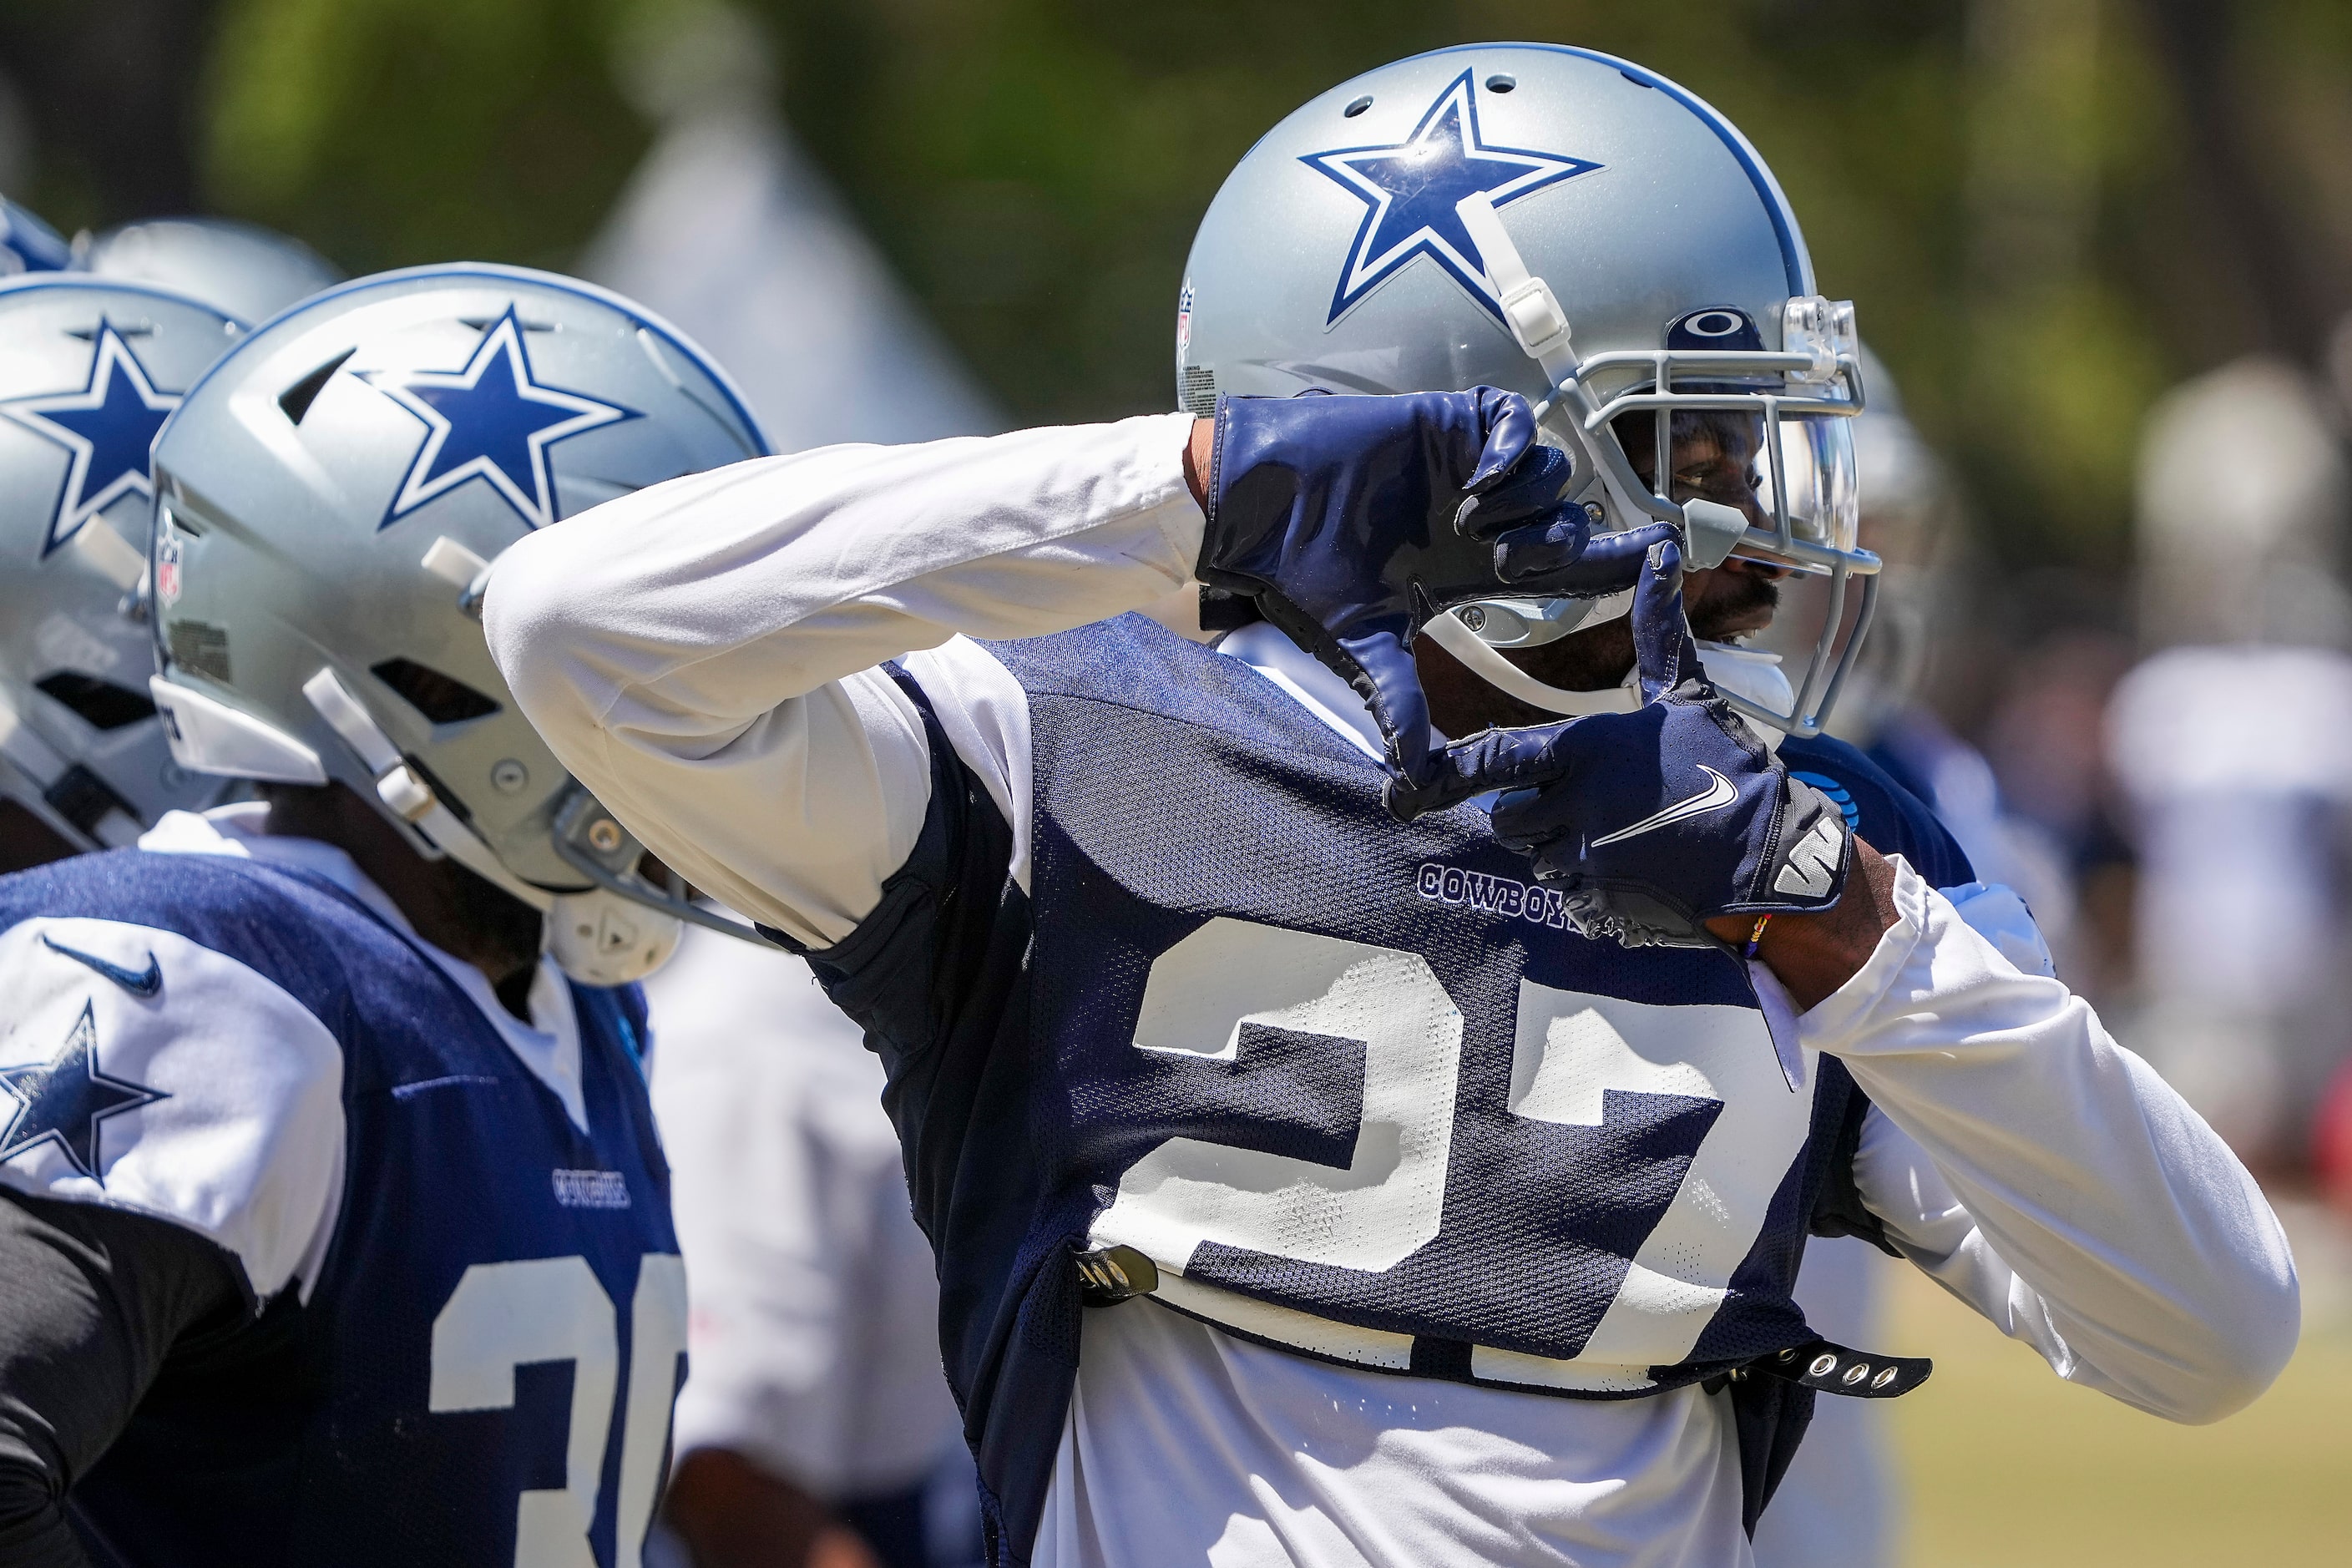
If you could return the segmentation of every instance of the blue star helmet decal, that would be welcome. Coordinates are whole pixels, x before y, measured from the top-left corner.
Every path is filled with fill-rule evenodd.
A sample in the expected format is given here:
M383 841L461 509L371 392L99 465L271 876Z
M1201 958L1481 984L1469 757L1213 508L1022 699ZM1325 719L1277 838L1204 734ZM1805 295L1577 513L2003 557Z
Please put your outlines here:
M94 335L90 368L83 389L20 398L0 405L1 414L64 448L71 455L41 551L44 557L71 538L87 521L127 494L152 497L149 455L156 434L181 399L177 394L158 392L123 334L102 318Z
M386 526L473 479L488 482L534 530L557 521L550 447L571 437L640 416L635 411L535 381L522 326L513 306L487 329L463 368L449 372L368 372L364 378L425 423L428 432L378 528Z
M1484 260L1455 212L1456 203L1475 193L1486 193L1496 209L1551 184L1601 167L1589 160L1549 153L1486 145L1481 138L1472 73L1466 70L1440 94L1405 142L1394 145L1342 149L1306 155L1301 161L1335 181L1367 205L1332 300L1326 323L1336 321L1360 300L1417 257L1426 256L1446 270L1499 321L1501 310L1486 279Z
M109 1117L171 1097L162 1092L104 1073L99 1066L93 1005L88 1002L59 1051L47 1061L0 1068L0 1090L17 1102L0 1135L0 1162L41 1144L53 1144L80 1173L104 1184L98 1160L99 1126Z

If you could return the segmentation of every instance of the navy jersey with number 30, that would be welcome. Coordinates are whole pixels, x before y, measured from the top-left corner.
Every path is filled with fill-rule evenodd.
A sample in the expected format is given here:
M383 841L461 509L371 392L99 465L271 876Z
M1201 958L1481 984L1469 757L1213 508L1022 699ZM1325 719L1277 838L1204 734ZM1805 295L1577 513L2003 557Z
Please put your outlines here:
M450 977L411 941L321 878L225 855L93 855L0 881L0 971L16 996L0 1068L36 1062L47 1092L16 1097L0 1178L16 1190L152 1212L210 1237L242 1266L257 1310L241 1328L175 1350L120 1439L70 1495L75 1523L100 1560L131 1564L564 1564L635 1568L658 1491L685 1343L685 1284L667 1212L667 1180L635 1057L645 1021L635 993L570 988L579 1057L534 1070Z

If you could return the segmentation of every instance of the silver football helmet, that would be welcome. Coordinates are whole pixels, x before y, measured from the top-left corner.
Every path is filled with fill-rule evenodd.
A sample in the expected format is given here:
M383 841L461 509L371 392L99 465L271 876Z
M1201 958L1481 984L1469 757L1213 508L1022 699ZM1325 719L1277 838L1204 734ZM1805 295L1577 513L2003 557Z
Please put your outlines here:
M300 241L256 225L211 216L144 220L120 226L87 242L78 240L81 265L95 275L173 288L209 301L247 321L259 323L299 300L341 281L344 274Z
M153 664L143 599L152 490L148 454L154 435L183 395L243 331L242 323L201 301L169 291L49 270L0 283L0 793L76 849L127 845L167 809L203 807L221 793L220 781L192 775L173 762L147 689Z
M448 857L545 913L550 951L573 978L611 985L650 973L674 949L683 919L732 929L646 872L641 847L564 771L517 709L487 649L478 617L489 564L524 533L643 486L766 453L767 440L722 372L673 329L620 297L566 278L520 268L469 264L387 272L318 295L253 333L194 389L157 438L153 625L163 667L152 688L183 766L244 778L314 784L338 780L380 805L421 854Z
M1782 702L1726 689L1743 711L1792 733L1818 733L1867 624L1878 560L1858 546L1852 418L1864 405L1852 305L1820 298L1796 219L1762 159L1730 123L1683 88L1638 66L1590 51L1551 45L1502 44L1448 48L1392 64L1329 89L1270 131L1229 176L1198 229L1180 296L1176 371L1181 405L1205 415L1219 394L1288 395L1311 388L1382 394L1489 384L1522 392L1537 405L1545 438L1572 455L1581 499L1607 531L1664 520L1685 526L1688 564L1711 567L1734 552L1827 577L1834 607L1801 681ZM1542 644L1627 609L1627 594L1598 602L1499 598L1438 616L1424 629L1486 678L1525 700L1567 714L1595 710L1596 697L1543 685L1492 650ZM1674 463L1640 460L1672 446L1695 416L1737 430L1756 449L1752 508L1672 499Z

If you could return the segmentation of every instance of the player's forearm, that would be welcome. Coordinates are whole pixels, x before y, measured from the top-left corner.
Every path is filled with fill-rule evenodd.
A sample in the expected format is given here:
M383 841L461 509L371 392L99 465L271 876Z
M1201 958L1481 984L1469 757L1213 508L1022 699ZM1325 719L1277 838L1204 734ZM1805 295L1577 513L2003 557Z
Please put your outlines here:
M1894 865L1857 837L1853 842L1854 862L1838 904L1816 913L1788 913L1775 916L1766 924L1755 955L1781 984L1799 1010L1812 1007L1849 983L1874 955L1884 934L1899 921L1893 896L1896 877ZM1750 916L1713 917L1704 923L1720 941L1742 944L1756 924Z
M644 731L671 744L728 735L782 703L853 673L958 635L1013 638L1066 629L1153 603L1188 581L1199 552L1202 517L1184 483L1185 416L1178 415L895 447L845 447L748 463L671 481L593 510L519 542L497 563L484 609L490 648L524 710L556 745L581 730Z
M1906 867L1894 891L1898 918L1861 973L1801 1020L1806 1043L1840 1057L1880 1110L1925 1152L1979 1239L1970 1242L1900 1176L1864 1180L1864 1194L1900 1240L2013 1334L2033 1341L2066 1375L2176 1420L2214 1420L2253 1399L2281 1370L2295 1342L2299 1314L2296 1281L2282 1231L2259 1189L2223 1143L2145 1064L2112 1042L2087 1005L2055 980L2019 973Z
M684 478L593 510L521 542L499 561L485 604L489 646L520 704L562 761L664 861L736 909L816 947L838 942L862 919L915 842L929 798L930 760L919 715L876 664L965 635L1011 637L1059 630L1154 602L1191 579L1202 521L1181 473L1186 415L899 447L837 447Z

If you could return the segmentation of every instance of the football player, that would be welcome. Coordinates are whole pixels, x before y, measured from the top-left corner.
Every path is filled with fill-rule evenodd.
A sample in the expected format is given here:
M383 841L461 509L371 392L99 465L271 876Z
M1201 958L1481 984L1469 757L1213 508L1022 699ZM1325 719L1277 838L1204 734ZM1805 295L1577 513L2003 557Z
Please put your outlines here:
M167 810L202 808L222 795L222 781L188 773L173 762L147 688L154 659L142 600L152 500L148 447L182 395L245 331L245 323L213 306L163 288L103 282L54 270L0 283L0 872L21 869L89 849L127 846Z
M1733 646L1703 668L1683 603L1715 640L1756 620L1774 571L1811 570L1850 587L1876 564L1853 546L1848 418L1862 403L1849 312L1817 297L1796 221L1752 147L1684 89L1629 63L1566 47L1484 45L1404 60L1331 89L1268 132L1228 179L1196 238L1178 316L1181 414L901 447L834 447L658 486L523 542L499 563L485 605L492 654L551 747L667 862L802 949L882 1053L919 1217L940 1260L942 1338L1001 1563L1736 1564L1816 1388L1887 1394L1922 1369L1815 1340L1789 1296L1808 1225L1877 1235L2080 1383L2176 1420L2213 1420L2258 1394L2293 1349L2297 1288L2277 1221L2228 1150L2058 982L2022 972L1941 892L1926 829L1874 849L1750 728L1814 732L1835 686L1839 615L1784 696ZM1212 650L1129 610L1245 624ZM1977 917L2028 939L2012 898Z
M661 1158L637 1061L646 1019L633 984L674 946L685 904L518 717L480 638L478 584L489 559L527 531L636 487L762 452L760 430L697 349L620 298L540 272L454 266L386 275L333 290L238 342L191 387L177 353L184 329L160 292L87 280L54 289L37 327L79 349L89 369L0 409L57 448L39 494L92 506L136 409L176 400L153 444L152 576L133 602L149 618L163 673L141 679L183 770L250 781L256 800L165 817L137 850L83 855L0 879L0 1558L22 1563L637 1563L660 1484L685 1340L686 1299ZM44 571L30 538L0 576Z

